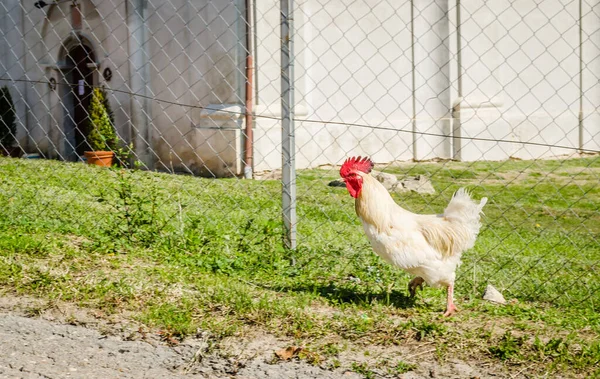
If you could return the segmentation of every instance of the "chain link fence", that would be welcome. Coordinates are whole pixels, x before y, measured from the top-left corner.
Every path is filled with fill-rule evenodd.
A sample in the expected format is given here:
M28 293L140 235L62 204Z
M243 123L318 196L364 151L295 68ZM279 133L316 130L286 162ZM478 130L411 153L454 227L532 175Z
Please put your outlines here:
M3 121L15 115L14 129L5 121L1 142L5 155L82 162L93 148L93 119L94 89L99 87L109 106L116 137L101 138L121 166L215 178L237 178L233 193L228 179L206 181L204 195L220 213L210 213L191 203L188 214L173 206L172 218L208 215L210 221L232 234L241 224L230 219L249 202L264 209L274 221L283 218L284 243L307 254L340 254L339 276L352 277L346 267L370 252L345 189L326 185L338 177L337 166L348 156L368 155L378 164L376 169L392 175L386 179L398 203L416 213L440 213L458 186L471 187L477 197L490 197L483 229L475 252L465 254L459 276L463 293L473 297L490 282L520 299L596 306L600 300L598 273L600 258L599 225L600 123L600 1L515 1L359 0L351 2L306 0L261 1L245 0L129 0L7 1L0 3L0 83L8 91L3 93ZM273 181L282 181L281 209L254 199L273 189ZM178 182L167 201L197 194L192 185ZM14 185L2 195L10 196L20 190Z

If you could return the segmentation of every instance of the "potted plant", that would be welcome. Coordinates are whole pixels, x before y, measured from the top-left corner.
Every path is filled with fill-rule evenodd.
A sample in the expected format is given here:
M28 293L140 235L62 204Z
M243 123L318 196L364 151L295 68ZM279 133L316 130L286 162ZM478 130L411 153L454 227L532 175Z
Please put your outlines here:
M100 88L94 88L90 105L89 112L90 131L87 137L87 141L92 151L85 151L84 154L88 163L106 167L112 166L114 156L114 152L117 147L118 139L114 128L109 105L104 90Z
M0 153L5 156L18 157L22 156L22 149L18 146L14 146L16 141L15 137L16 133L16 115L13 101L8 88L5 86L0 89Z

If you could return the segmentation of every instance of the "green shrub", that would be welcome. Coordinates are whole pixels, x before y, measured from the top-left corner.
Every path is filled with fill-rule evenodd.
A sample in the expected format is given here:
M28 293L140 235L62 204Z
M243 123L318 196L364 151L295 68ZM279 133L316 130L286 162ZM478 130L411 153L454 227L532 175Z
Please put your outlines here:
M87 137L88 143L92 151L113 151L117 149L118 139L110 116L111 112L104 90L100 88L94 88L90 105L89 112L90 131Z
M100 91L102 95L102 100L103 98L102 104L104 107L108 115L110 121L114 128L115 123L114 120L114 114L110 105L110 103L108 97L104 88L100 88Z
M0 89L0 145L4 148L13 146L15 142L16 126L16 117L14 105L8 87L5 86Z

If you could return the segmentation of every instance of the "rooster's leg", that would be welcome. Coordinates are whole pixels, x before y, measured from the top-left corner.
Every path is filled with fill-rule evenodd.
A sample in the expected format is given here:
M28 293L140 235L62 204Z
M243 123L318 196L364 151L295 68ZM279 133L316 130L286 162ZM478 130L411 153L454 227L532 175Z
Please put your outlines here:
M410 298L413 298L416 294L417 287L423 290L423 286L424 280L422 277L416 277L410 281L408 285L409 292L410 294Z
M458 311L458 310L453 301L453 292L454 288L453 284L450 284L447 288L447 306L446 311L443 316L449 316Z

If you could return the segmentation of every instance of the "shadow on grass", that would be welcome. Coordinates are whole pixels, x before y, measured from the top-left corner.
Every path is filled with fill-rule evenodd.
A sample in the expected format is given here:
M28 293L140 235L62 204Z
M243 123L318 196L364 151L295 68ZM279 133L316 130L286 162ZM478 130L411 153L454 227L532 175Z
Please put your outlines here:
M418 293L415 298L411 298L403 292L396 290L389 292L383 290L351 288L332 284L321 284L317 283L313 285L301 285L295 286L293 285L281 288L282 291L291 292L303 292L315 294L333 303L342 304L368 305L375 302L380 304L392 306L398 308L405 309L414 307L415 302L418 298Z

